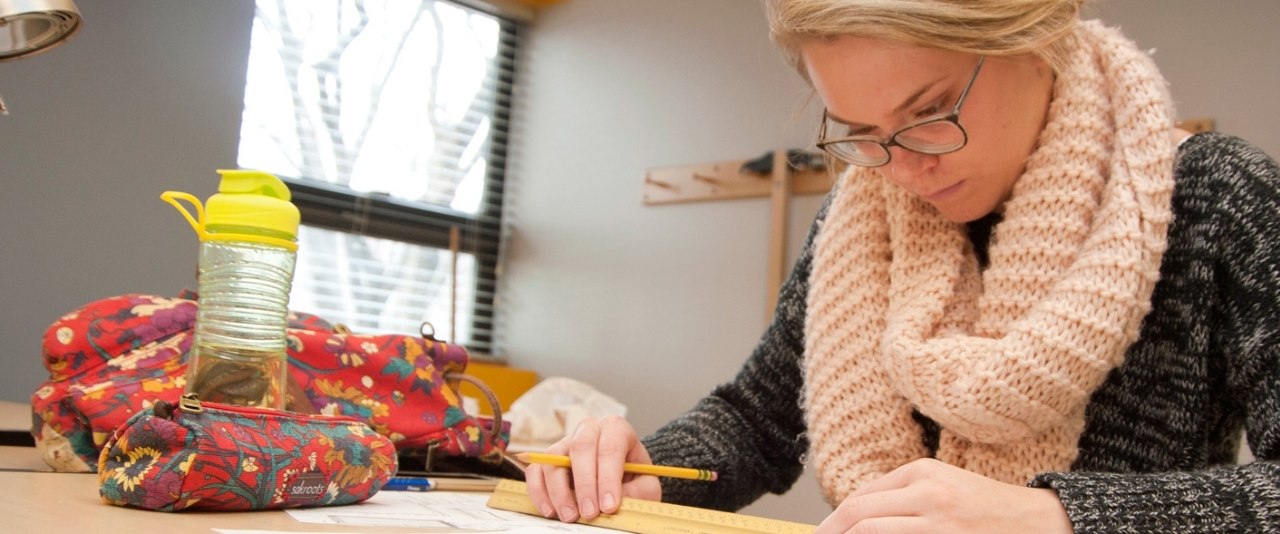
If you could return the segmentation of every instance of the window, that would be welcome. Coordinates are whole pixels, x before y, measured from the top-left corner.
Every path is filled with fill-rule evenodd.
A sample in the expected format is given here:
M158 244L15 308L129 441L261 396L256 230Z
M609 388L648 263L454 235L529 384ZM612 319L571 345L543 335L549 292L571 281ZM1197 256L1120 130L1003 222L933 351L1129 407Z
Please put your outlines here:
M417 333L423 321L433 324L438 337L467 345L473 351L494 353L494 295L500 243L504 169L518 23L445 0L257 0L247 74L238 166L271 172L288 182L302 215L298 259L290 307L346 324L356 332Z

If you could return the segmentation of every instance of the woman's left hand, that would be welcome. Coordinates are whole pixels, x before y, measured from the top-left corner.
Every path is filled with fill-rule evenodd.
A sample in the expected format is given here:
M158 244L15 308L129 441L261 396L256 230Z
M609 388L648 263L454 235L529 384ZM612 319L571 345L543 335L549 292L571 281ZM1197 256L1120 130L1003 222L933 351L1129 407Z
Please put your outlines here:
M860 488L848 497L819 526L815 534L854 533L925 533L934 534L982 532L1019 533L1071 533L1071 523L1056 493L1050 489L1034 488L1003 483L936 460L924 459L907 464Z

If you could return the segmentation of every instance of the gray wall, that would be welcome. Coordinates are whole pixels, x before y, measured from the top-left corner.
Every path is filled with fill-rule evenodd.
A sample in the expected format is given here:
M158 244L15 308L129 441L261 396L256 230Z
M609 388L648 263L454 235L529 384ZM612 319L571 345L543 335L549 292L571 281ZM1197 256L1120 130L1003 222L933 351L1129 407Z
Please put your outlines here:
M1089 14L1118 26L1143 48L1154 50L1154 57L1170 84L1179 115L1187 118L1214 117L1217 130L1244 137L1273 156L1280 157L1280 61L1280 35L1275 24L1280 20L1280 3L1273 0L1098 0L1089 7Z
M770 214L768 200L755 199L658 206L642 205L642 183L646 168L755 157L774 149L811 145L820 110L805 108L809 90L772 47L758 2L747 0L650 1L572 0L541 12L529 42L522 127L528 130L514 159L513 234L501 301L512 362L549 374L581 378L630 407L629 419L644 434L691 406L717 383L730 379L759 338L766 320L765 293ZM800 486L809 494L783 509L762 511L774 516L820 518L825 511L814 482L806 478ZM813 195L794 199L790 242L795 253L821 198Z
M756 0L571 0L542 11L530 38L510 188L513 234L502 297L506 346L514 363L550 375L571 376L591 383L627 404L640 432L651 431L733 374L762 331L769 205L760 199L655 207L641 205L641 182L645 168L755 156L773 148L801 146L811 141L815 109L805 106L807 92L769 45ZM71 44L36 58L0 64L0 90L13 112L0 120L0 284L0 338L10 341L1 357L0 399L24 401L46 375L39 361L40 334L53 319L89 300L126 292L172 293L194 284L195 236L175 211L157 198L161 191L178 188L206 198L216 188L215 168L234 166L252 2L192 0L78 0L87 27ZM1105 0L1093 9L1150 48L1168 76L1184 117L1214 116L1221 130L1245 136L1272 154L1280 155L1280 108L1276 103L1278 40L1268 21L1280 20L1280 3L1273 0ZM769 497L748 512L817 523L826 510L810 477L785 497ZM805 196L793 201L792 255L819 199Z
M0 399L25 401L47 374L40 359L40 340L45 328L61 315L89 301L120 293L141 292L171 295L194 284L197 239L188 224L158 196L167 189L184 190L205 198L216 190L218 168L235 167L253 3L249 1L153 0L78 0L86 25L70 43L35 57L0 64L0 90L12 112L0 120L0 273L0 339L5 340L0 377Z

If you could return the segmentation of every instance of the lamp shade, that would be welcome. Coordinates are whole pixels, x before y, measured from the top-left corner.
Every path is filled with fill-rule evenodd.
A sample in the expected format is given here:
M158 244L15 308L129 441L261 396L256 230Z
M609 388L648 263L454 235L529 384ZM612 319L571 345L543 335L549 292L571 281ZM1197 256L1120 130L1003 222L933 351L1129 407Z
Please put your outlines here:
M81 28L82 20L78 10L72 0L0 0L0 62L17 59L39 53L64 42Z

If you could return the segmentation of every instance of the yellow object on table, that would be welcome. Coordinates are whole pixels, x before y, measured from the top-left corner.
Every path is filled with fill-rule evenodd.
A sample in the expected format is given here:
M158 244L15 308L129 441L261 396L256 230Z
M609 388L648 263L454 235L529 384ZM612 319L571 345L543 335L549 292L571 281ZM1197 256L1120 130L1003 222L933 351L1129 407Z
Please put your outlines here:
M653 501L624 498L618 511L613 514L602 514L591 520L579 520L580 523L640 534L661 534L675 532L693 532L707 534L811 534L817 527L812 525ZM501 480L488 502L488 507L540 516L527 494L526 483L513 480Z
M508 410L513 402L536 384L539 378L536 372L529 370L498 364L472 360L466 367L465 374L472 376L485 383L499 400L499 405L503 411ZM480 399L484 399L484 395L472 384L463 381L460 391L463 395ZM480 411L479 415L489 416L493 415L488 403L482 401L478 403Z

